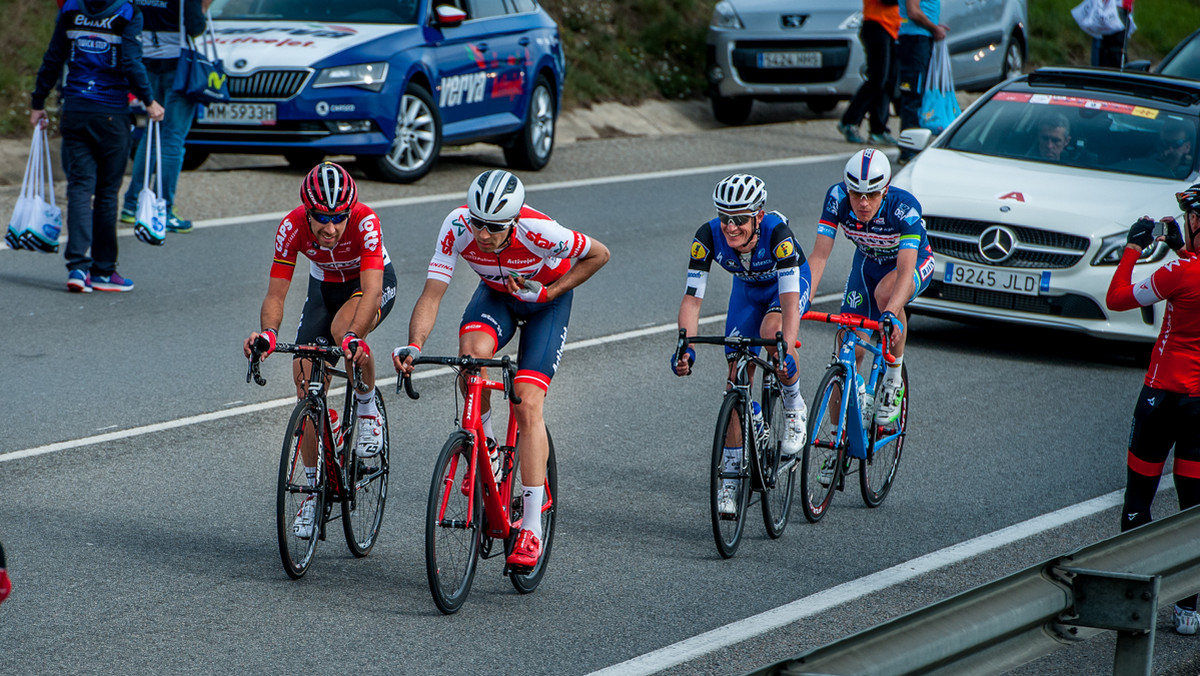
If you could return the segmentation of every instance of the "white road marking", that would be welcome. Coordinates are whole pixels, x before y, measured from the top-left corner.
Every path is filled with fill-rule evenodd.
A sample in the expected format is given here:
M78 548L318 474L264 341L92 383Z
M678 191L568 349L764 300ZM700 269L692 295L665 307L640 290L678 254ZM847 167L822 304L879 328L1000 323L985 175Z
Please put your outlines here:
M741 642L934 571L1006 546L1018 541L1090 516L1122 504L1123 489L1121 489L924 555L867 576L847 582L753 616L737 621L615 665L594 672L589 676L635 676L652 674Z
M584 187L626 182L634 182L718 172L744 171L749 168L814 164L836 160L844 161L844 153L778 159L641 173L627 175L554 182L525 186L527 193ZM376 209L446 201L462 202L464 194L460 191L449 193L372 201L371 206ZM200 229L266 221L279 222L284 214L279 212L271 212L250 215L193 221L193 227ZM118 232L119 237L133 236L132 230L125 229ZM0 251L11 249L0 240ZM60 245L66 242L65 230L59 241Z

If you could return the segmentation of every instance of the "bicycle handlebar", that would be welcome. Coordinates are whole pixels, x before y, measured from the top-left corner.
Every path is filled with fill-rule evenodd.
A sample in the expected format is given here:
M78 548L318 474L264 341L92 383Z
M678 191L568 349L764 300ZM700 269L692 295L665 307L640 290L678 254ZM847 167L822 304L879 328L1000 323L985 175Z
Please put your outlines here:
M522 403L522 399L513 392L513 381L518 367L507 354L500 358L482 359L465 356L452 357L444 356L428 356L422 355L412 361L413 366L424 364L434 364L473 370L490 367L501 368L505 393L513 403L518 405ZM415 390L412 384L411 374L401 373L397 386L397 394L403 387L404 392L413 400L419 399L420 394Z
M315 359L326 357L341 358L347 353L339 347L310 344L294 344L281 342L276 344L274 352L299 354L308 359ZM268 348L266 339L260 336L251 347L251 351L246 380L248 384L253 377L254 382L260 386L265 386L266 380L260 373L261 354ZM360 391L364 391L365 387L361 377L361 369L354 368L354 387Z
M844 328L859 328L879 333L882 338L881 342L885 361L889 364L895 362L895 357L890 350L890 330L883 330L881 322L857 315L841 313L828 313L812 311L806 311L801 320L817 321L837 324Z
M777 332L774 339L740 336L688 336L685 329L679 328L675 362L682 360L689 344L709 344L739 347L774 347L779 355L786 354L782 332ZM800 347L800 341L796 340L796 348Z

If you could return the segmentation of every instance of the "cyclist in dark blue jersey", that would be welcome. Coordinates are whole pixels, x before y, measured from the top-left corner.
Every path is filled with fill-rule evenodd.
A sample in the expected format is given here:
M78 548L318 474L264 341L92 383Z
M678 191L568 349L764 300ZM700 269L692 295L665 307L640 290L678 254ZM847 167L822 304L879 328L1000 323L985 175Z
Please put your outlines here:
M881 151L868 148L858 152L846 163L843 180L828 189L817 230L817 237L809 260L812 274L812 291L816 292L840 227L857 248L844 291L841 312L892 322L891 349L897 360L885 370L883 395L876 409L876 423L886 424L897 417L903 393L902 366L907 318L903 308L928 286L934 267L933 254L928 242L920 204L910 192L889 186L891 175L890 161Z
M678 325L692 335L697 333L701 305L709 271L714 260L734 276L727 312L725 335L759 336L771 339L781 330L789 352L781 362L779 377L782 386L786 425L782 448L784 455L794 456L801 452L806 438L806 406L800 393L795 348L800 319L810 303L810 277L808 263L789 226L787 218L777 211L765 212L766 188L761 178L746 174L736 174L719 181L712 196L719 216L699 226L691 246L686 290L680 306ZM727 480L717 507L723 514L735 512L736 479ZM689 375L695 360L695 351L689 345L685 360L676 363L672 352L672 370L679 376ZM726 468L733 469L741 462L742 447L726 446L725 451ZM735 351L726 347L727 356ZM731 363L730 380L734 377Z

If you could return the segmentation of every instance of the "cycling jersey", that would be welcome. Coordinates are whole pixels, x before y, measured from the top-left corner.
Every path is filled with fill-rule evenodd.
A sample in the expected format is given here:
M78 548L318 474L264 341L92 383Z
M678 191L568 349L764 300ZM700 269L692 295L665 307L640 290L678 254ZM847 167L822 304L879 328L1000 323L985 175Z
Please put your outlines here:
M735 279L752 284L779 283L779 293L800 292L801 266L807 272L807 262L791 231L786 217L774 210L764 216L760 225L758 240L751 253L741 254L727 244L719 219L715 218L704 224L697 230L691 247L686 294L703 299L708 273L714 260L734 275Z
M876 216L867 223L861 223L853 213L844 183L838 182L828 190L817 228L818 235L834 238L839 227L866 257L881 261L894 261L901 249L911 249L932 254L928 241L920 204L912 194L900 188L889 187Z
M527 206L522 207L517 223L510 231L509 244L499 251L487 252L480 250L468 225L470 214L468 207L464 205L454 210L446 217L438 236L438 243L428 269L427 278L450 283L459 254L490 288L508 294L505 279L511 271L547 286L561 278L571 268L571 260L585 256L590 249L591 241L587 236L564 227L551 218Z
M310 261L310 276L317 280L329 282L343 282L357 280L361 270L382 269L391 262L383 242L378 216L371 208L361 202L352 207L345 230L336 245L331 250L320 247L313 236L304 206L298 207L285 216L278 228L275 244L275 254L270 276L291 280L298 253L303 253Z
M1112 310L1123 311L1151 305L1161 300L1167 300L1159 336L1151 353L1151 359L1144 381L1146 386L1178 393L1200 396L1200 256L1180 250L1180 259L1171 261L1156 270L1147 278L1135 284L1131 282L1133 267L1141 253L1126 247L1108 290L1107 305Z

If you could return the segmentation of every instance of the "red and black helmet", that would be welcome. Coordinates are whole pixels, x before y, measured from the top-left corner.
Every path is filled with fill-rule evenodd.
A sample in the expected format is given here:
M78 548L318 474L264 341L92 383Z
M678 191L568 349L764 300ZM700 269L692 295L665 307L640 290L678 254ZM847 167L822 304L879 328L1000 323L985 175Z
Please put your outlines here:
M355 181L344 168L336 163L325 161L313 168L303 180L300 191L301 201L306 209L313 212L331 214L349 211L357 202L357 191Z
M1186 213L1190 212L1200 215L1200 184L1195 184L1183 191L1176 193L1177 202L1181 210Z

